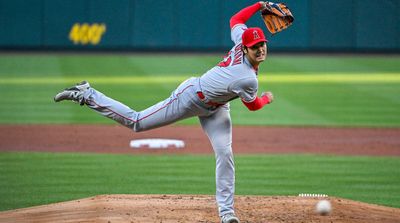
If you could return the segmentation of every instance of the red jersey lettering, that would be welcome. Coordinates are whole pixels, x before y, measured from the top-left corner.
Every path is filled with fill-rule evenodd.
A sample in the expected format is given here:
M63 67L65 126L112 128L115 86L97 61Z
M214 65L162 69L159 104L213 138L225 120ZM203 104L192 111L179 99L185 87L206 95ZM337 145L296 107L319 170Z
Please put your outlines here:
M225 56L223 61L222 61L217 65L220 67L234 66L234 65L241 64L242 62L243 56L242 45L240 44L234 48L233 52L231 51ZM233 62L231 65L232 60L231 54L234 54Z
M230 53L229 51L225 57L224 57L223 61L222 61L217 65L220 67L228 67L230 64L232 60L231 55L230 57Z
M243 56L242 45L240 44L236 46L235 49L235 58L233 63L232 66L235 65L240 64L242 62Z

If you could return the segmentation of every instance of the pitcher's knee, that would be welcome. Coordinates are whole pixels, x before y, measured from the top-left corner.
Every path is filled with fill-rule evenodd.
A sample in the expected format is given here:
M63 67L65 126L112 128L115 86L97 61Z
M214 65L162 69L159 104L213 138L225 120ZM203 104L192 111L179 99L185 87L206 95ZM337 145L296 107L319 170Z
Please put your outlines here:
M232 157L233 155L232 149L229 147L225 148L216 148L214 149L215 153L216 156L221 157Z

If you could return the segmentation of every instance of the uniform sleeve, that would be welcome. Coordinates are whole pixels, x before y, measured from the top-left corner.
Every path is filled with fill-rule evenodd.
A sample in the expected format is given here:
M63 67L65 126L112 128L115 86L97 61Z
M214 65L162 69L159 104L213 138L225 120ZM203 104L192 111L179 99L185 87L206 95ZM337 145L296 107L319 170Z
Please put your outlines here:
M231 17L230 21L231 33L231 38L235 45L241 42L241 38L242 34L247 28L245 24L253 15L261 9L262 5L258 2L245 8L244 8Z
M260 10L263 4L262 4L259 2L258 2L246 7L241 10L231 17L230 21L230 25L231 29L238 24L245 24L254 14Z
M254 78L243 78L245 79L240 79L237 81L231 84L230 89L233 92L239 96L243 102L250 102L254 101L257 96L258 84L257 80Z
M240 24L236 25L236 26L232 28L231 33L231 39L235 44L236 45L242 41L242 36L243 32L247 29L247 26L244 24Z
M246 102L242 100L243 103L249 110L254 111L261 109L264 105L271 103L269 97L265 94L260 97L256 96L254 100L250 102Z

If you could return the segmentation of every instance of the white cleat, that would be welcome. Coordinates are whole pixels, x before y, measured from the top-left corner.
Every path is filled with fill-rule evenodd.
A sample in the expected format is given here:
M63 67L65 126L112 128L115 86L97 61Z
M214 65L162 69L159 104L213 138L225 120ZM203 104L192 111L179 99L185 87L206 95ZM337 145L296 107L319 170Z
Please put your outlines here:
M233 214L227 214L221 217L221 223L240 223L240 220Z
M81 106L85 104L83 96L84 92L90 88L90 84L86 81L82 81L82 82L75 85L62 91L55 96L54 99L55 102L59 102L65 100L71 100L78 103L81 105Z

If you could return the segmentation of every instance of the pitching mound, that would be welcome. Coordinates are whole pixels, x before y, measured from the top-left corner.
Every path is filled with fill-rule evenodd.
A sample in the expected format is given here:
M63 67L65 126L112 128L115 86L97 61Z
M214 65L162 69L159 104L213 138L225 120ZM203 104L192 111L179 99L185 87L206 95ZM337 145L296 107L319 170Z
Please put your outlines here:
M0 222L56 222L60 223L73 222L113 222L149 223L160 222L164 223L191 222L219 222L214 196L204 195L102 195L84 199L9 211L0 212ZM386 207L337 198L328 198L332 204L333 210L330 215L322 216L315 213L315 205L320 198L281 196L270 197L262 196L235 196L237 214L243 222L275 223L279 222L292 223L306 222L365 223L391 223L400 222L400 209Z

